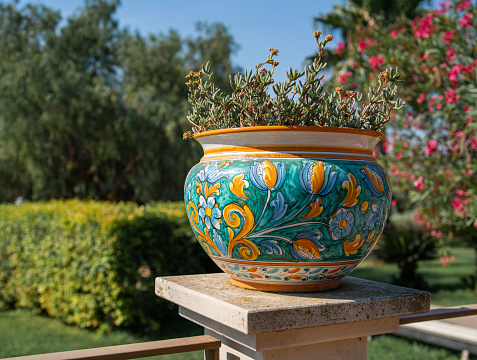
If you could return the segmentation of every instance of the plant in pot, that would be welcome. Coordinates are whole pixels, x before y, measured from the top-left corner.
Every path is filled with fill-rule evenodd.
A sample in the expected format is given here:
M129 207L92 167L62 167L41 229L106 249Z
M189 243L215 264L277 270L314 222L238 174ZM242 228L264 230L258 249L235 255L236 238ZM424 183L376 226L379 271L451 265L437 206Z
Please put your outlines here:
M373 156L374 148L382 138L381 130L390 117L391 111L403 105L396 96L399 74L396 68L379 73L379 87L369 89L367 102L362 102L361 94L338 88L328 94L323 87L323 50L333 36L327 34L322 41L320 30L313 34L318 46L316 59L302 71L289 69L286 80L275 84L273 78L278 50L272 48L266 61L257 65L254 70L230 77L232 92L228 96L214 85L212 73L208 65L188 75L189 99L192 109L188 117L193 129L183 137L194 137L203 147L204 155L200 162L190 170L185 183L185 204L190 223L199 242L215 263L228 274L234 285L256 290L293 292L331 289L338 286L341 278L350 273L371 251L382 232L390 209L391 191L386 173Z

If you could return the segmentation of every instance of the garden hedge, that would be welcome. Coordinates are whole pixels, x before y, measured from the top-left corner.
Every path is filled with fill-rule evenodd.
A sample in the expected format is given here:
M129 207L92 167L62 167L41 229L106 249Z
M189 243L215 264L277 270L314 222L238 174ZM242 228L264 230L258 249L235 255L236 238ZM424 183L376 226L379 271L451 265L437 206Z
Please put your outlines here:
M0 308L17 307L32 308L68 323L87 328L101 328L118 327L144 329L156 329L167 314L174 310L170 304L154 295L154 278L160 276L210 272L218 270L202 250L192 234L182 203L159 203L143 206L130 203L111 203L88 201L68 200L16 205L0 205Z

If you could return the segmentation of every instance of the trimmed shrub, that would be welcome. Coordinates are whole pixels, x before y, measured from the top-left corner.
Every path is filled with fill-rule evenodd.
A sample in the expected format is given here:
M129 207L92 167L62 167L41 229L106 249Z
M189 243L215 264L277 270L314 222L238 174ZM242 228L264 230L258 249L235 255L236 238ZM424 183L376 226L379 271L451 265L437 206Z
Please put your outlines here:
M0 307L26 307L84 328L101 328L118 327L157 330L161 321L174 308L171 304L158 298L154 291L154 279L158 276L178 275L216 271L216 267L197 243L189 226L183 203L159 203L143 206L130 203L111 203L88 201L69 200L17 205L0 205Z

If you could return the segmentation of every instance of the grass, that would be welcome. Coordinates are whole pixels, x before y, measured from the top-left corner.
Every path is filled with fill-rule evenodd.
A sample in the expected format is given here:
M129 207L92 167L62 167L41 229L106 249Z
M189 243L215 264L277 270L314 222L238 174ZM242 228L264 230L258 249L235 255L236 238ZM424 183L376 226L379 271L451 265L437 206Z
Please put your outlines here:
M473 289L465 288L461 282L461 278L468 276L475 273L475 255L474 251L466 248L453 248L450 253L455 256L455 261L446 267L442 266L439 259L420 262L417 270L417 274L421 275L427 284L420 289L430 291L433 305L446 306L453 306L477 303L477 294ZM352 276L391 284L399 271L397 265L387 264L376 260L372 257L368 257L357 269L353 271Z
M165 328L165 330L154 338L145 338L125 332L116 331L106 335L102 335L94 332L63 324L59 320L37 315L26 309L0 311L0 358L56 352L135 343L184 336L191 336L203 334L202 328L185 320L181 319ZM145 358L147 359L180 360L184 359L193 360L203 359L203 351L169 355Z
M163 326L163 331L148 338L124 332L114 332L110 334L104 335L66 325L57 320L42 316L34 315L30 311L22 309L0 312L0 358L107 346L163 339L198 335L203 333L201 328L183 319L178 320ZM475 254L467 249L462 248L451 250L457 260L446 268L441 266L439 259L420 263L418 272L427 282L425 289L432 293L432 303L444 306L448 306L477 303L477 295L473 290L464 288L460 282L460 278L475 273ZM442 359L451 360L460 358L460 353L449 350L424 344L411 340L390 335L380 335L372 338L368 345L368 359L390 360L425 359L438 360ZM398 272L397 266L381 263L370 257L358 267L351 275L354 276L387 283L392 283L395 276ZM188 353L162 356L148 359L173 360L194 360L203 359L203 352ZM477 360L477 356L469 359Z
M423 359L430 360L457 360L461 359L461 353L459 352L424 344L411 339L403 338L391 335L380 335L372 337L372 340L368 342L368 360L419 360ZM469 356L469 360L477 360L477 357L473 356Z

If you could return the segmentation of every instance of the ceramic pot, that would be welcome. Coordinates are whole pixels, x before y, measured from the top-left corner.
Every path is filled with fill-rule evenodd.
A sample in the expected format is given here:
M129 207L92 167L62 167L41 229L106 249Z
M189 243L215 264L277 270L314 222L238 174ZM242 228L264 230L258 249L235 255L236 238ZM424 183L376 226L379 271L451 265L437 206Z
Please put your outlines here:
M389 212L391 189L386 173L373 156L374 147L382 138L382 134L373 131L339 128L271 126L214 130L201 133L194 137L204 148L204 157L188 174L185 185L185 203L190 223L199 243L217 265L230 276L234 285L256 290L296 292L331 289L338 286L341 278L350 273L370 252L381 235Z

